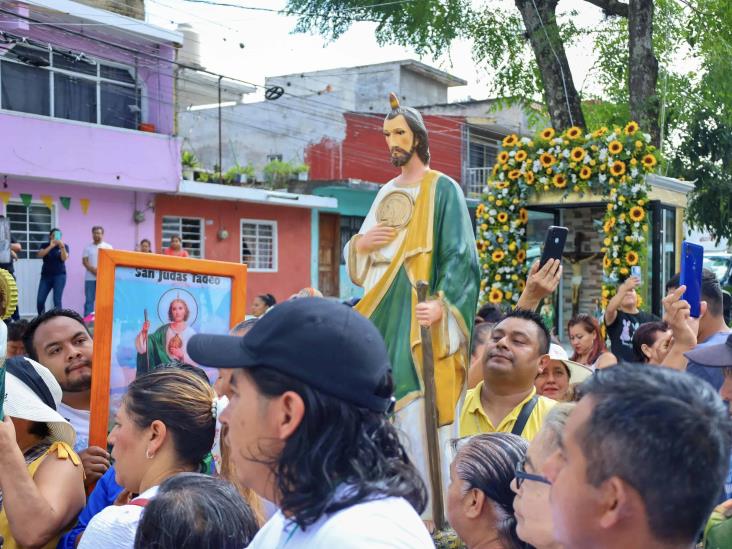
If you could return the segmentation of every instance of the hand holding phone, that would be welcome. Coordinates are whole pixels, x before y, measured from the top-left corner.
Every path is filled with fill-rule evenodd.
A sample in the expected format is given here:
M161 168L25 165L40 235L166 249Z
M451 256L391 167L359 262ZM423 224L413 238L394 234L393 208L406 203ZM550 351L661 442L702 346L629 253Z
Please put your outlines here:
M690 316L698 319L701 315L701 294L703 263L703 247L694 243L683 241L682 246L682 252L680 278L680 285L686 286L686 290L683 295L683 299L689 303L690 307Z
M540 261L539 268L543 267L549 259L556 259L561 261L568 233L568 228L560 226L550 226L547 232Z

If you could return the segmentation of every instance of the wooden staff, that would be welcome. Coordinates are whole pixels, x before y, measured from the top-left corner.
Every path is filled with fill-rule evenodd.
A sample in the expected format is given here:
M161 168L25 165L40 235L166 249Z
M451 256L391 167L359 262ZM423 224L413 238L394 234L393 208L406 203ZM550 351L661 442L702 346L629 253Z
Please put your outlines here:
M445 526L445 519L444 514L440 451L438 432L438 425L434 371L434 360L430 327L421 326L420 331L422 351L422 376L424 385L426 437L429 463L430 480L432 487L432 508L435 525L437 531L443 530ZM426 302L430 284L421 280L416 283L417 294L419 303Z

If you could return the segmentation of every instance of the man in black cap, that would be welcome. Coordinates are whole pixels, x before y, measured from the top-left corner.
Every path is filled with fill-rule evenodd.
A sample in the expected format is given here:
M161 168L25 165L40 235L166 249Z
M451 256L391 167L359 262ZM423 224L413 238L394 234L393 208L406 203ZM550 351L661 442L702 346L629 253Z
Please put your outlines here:
M228 440L239 481L281 508L257 534L249 548L311 547L368 548L374 547L429 548L434 546L419 516L426 504L426 489L417 471L410 462L388 417L394 399L390 364L384 340L371 322L345 305L318 298L303 298L278 305L258 321L244 337L199 334L188 340L187 353L199 364L223 369L224 391L230 402L220 419L229 428Z

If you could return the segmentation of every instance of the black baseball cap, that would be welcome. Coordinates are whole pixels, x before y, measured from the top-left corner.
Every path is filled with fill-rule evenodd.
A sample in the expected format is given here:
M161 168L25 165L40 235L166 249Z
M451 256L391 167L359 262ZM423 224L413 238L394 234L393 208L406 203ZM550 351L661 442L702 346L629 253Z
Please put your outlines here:
M314 297L291 300L273 307L243 336L201 334L192 336L187 345L188 355L200 365L216 368L246 368L256 366L270 368L294 378L318 390L352 404L379 412L387 412L392 400L391 395L384 397L376 394L391 367L384 340L371 321L345 305L323 298Z
M732 334L731 332L725 343L701 346L690 351L683 354L690 361L706 367L732 368Z

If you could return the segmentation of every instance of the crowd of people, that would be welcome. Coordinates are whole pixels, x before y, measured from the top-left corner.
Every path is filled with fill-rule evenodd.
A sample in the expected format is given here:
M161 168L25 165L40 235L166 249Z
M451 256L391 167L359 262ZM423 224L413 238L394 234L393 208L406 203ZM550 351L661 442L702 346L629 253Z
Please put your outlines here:
M506 312L491 304L480 308L474 330L467 391L459 409L459 438L454 440L445 493L446 515L453 533L433 532L422 518L430 493L392 421L394 385L384 339L371 322L347 305L305 289L280 304L270 293L254 297L254 317L233 328L230 335L194 335L186 350L193 361L221 371L213 388L203 370L177 361L135 378L128 388L104 448L89 445L93 338L80 314L60 307L9 325L5 417L0 426L0 532L4 549L25 547L118 548L434 547L446 539L465 548L538 549L732 547L732 422L727 401L732 400L732 332L725 322L722 288L709 272L703 273L703 316L695 320L676 277L668 281L662 320L637 311L636 280L625 281L605 314L603 330L594 316L579 314L566 324L571 358L534 310L557 287L562 271L557 261L532 268L518 308Z
M34 256L42 260L42 264L36 299L37 311L39 315L45 311L47 298L52 295L53 307L59 309L63 307L63 295L67 280L66 264L71 256L70 246L63 240L60 228L54 228L49 231L48 240L40 244L38 248L30 251ZM84 299L83 317L87 317L93 312L96 294L96 280L99 249L113 249L112 245L104 240L104 227L95 225L91 230L92 241L84 247L81 260L84 270ZM14 276L14 265L23 249L21 244L8 232L9 262L0 262L0 269L4 269ZM163 247L162 254L183 257L189 257L188 251L184 248L180 235L172 235L168 247ZM153 253L152 242L144 237L137 246L136 252ZM17 309L11 316L13 321L21 320ZM0 220L5 221L4 216L0 216Z

